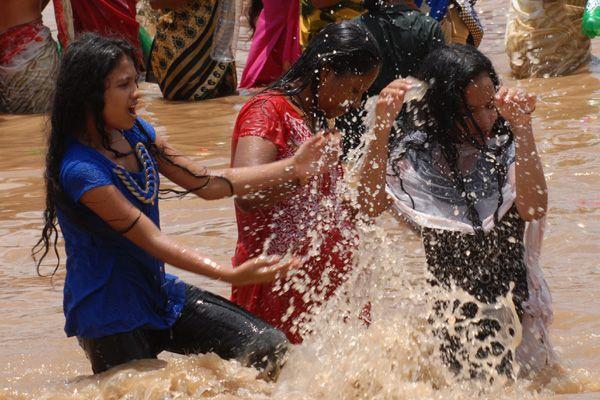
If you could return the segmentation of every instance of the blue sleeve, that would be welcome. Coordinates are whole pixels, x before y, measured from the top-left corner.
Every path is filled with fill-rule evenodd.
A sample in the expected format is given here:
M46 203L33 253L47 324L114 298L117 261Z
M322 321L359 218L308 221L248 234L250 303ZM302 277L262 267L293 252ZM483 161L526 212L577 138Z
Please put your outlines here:
M430 16L440 22L446 14L449 3L449 0L427 0L427 4L429 5L430 9L429 17Z
M156 133L154 129L151 124L143 119L138 117L137 122L142 126L144 131L140 131L138 127L134 128L136 132L140 137L140 141L145 141L149 138L153 144L156 140Z
M91 162L78 160L64 166L61 171L60 178L61 185L67 196L75 202L79 202L84 193L95 188L114 184L111 172L108 167Z

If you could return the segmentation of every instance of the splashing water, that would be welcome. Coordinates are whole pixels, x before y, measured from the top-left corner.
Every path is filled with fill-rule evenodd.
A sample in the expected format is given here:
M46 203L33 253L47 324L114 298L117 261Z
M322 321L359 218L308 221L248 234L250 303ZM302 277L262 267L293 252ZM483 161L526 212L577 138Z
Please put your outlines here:
M90 370L82 353L69 350L76 344L56 345L62 319L57 295L35 285L28 292L21 262L15 256L16 248L5 248L2 259L5 264L3 285L15 289L2 292L6 326L2 332L2 358L15 360L10 349L31 344L34 349L42 340L48 357L63 357L59 361L38 367L39 357L29 356L20 369L16 366L8 382L0 380L0 399L100 399L109 398L156 399L185 398L248 399L383 398L387 399L546 398L563 393L577 393L576 398L596 398L600 388L598 373L593 369L553 370L533 381L521 380L505 386L498 382L490 389L480 382L462 381L453 376L439 358L436 339L427 320L431 313L427 301L431 289L426 283L423 257L407 247L409 240L384 220L372 225L358 224L363 246L357 251L356 265L344 284L329 303L322 305L308 324L313 333L304 343L291 349L288 361L277 383L266 383L256 378L258 372L212 355L181 357L164 354L165 360L135 362L96 377L73 377ZM562 304L555 331L564 353L579 364L597 366L593 354L597 349L597 311L587 311L591 297L582 291L590 290L595 251L597 203L596 140L598 92L598 62L596 57L591 73L571 77L518 83L544 95L540 104L536 130L551 181L554 225L550 224L550 244L545 248L558 305ZM6 234L2 237L7 243L31 242L36 206L28 198L39 196L39 180L18 175L15 171L32 172L12 161L15 153L35 166L41 165L31 154L29 138L25 146L15 139L19 135L3 135L4 146L14 149L10 158L2 158L3 186L15 181L25 188L3 192ZM203 229L215 231L217 237L202 249L229 252L230 243L214 244L233 235L235 228L220 222L231 218L219 212L210 227L205 229L207 206L188 199L183 202L165 204L168 221L178 214L170 209L184 209L190 213L178 219L176 232L202 235ZM182 126L180 119L215 121L212 114L199 118L202 108L189 104L178 104L171 110L169 104L152 104L152 110L168 109L159 120L179 146L198 142L197 132L207 127L187 121ZM504 24L506 8L495 2L480 2L487 25L487 52L495 56L495 65L504 63ZM45 388L23 394L9 388L35 374L42 376ZM7 329L35 338L30 342L13 340ZM216 105L230 106L230 99L201 104L213 113ZM573 229L580 218L588 218L585 229ZM230 134L230 120L219 121L227 125L222 140L226 141ZM49 329L55 334L50 338L33 331ZM13 311L8 309L24 300L30 304ZM509 310L510 302L500 298L497 304ZM363 314L364 304L370 304L369 312ZM22 318L26 314L33 316L36 321ZM39 298L50 303L39 306ZM552 258L566 259L564 265ZM219 203L224 210L232 205ZM227 146L221 157L228 157Z

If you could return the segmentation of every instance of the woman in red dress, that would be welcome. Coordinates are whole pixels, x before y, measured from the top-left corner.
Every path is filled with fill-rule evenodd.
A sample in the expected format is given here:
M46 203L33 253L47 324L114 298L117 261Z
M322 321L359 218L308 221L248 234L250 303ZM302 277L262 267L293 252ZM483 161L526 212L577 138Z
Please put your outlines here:
M373 129L375 139L366 145L362 165L358 172L358 201L351 205L342 192L343 164L317 179L280 186L253 196L236 200L236 212L238 227L238 241L233 261L234 267L259 254L292 254L302 259L302 266L282 280L269 284L234 286L232 297L234 301L285 332L292 343L299 343L306 332L303 328L311 313L338 289L351 265L353 249L358 245L354 222L358 213L371 217L380 214L386 206L384 166L387 160L387 149L390 127L402 104L408 85L403 81L394 81L381 92L376 107L376 123ZM232 147L232 167L258 165L290 157L299 145L320 131L331 135L333 151L339 151L339 134L329 132L327 122L359 104L362 95L371 85L378 74L381 61L379 49L368 31L351 21L330 25L318 34L300 58L287 73L265 91L252 98L241 110L235 126Z

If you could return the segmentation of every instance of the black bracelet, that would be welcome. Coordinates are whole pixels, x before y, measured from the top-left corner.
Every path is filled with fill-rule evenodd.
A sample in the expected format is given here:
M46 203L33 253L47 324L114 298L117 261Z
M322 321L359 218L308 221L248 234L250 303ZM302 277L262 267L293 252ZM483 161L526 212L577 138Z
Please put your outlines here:
M135 220L126 228L122 230L119 230L116 232L122 235L123 235L129 232L137 223L141 217L143 211L139 210L139 213Z

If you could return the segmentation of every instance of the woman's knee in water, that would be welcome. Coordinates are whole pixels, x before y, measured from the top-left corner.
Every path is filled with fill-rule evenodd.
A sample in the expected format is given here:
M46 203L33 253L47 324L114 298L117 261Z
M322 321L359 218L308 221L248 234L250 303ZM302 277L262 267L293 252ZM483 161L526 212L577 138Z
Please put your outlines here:
M275 380L278 376L281 368L285 362L285 356L289 346L289 342L284 333L277 329L273 328L268 328L261 331L251 338L241 351L238 360L243 364L254 367L260 371L259 377L268 380Z

